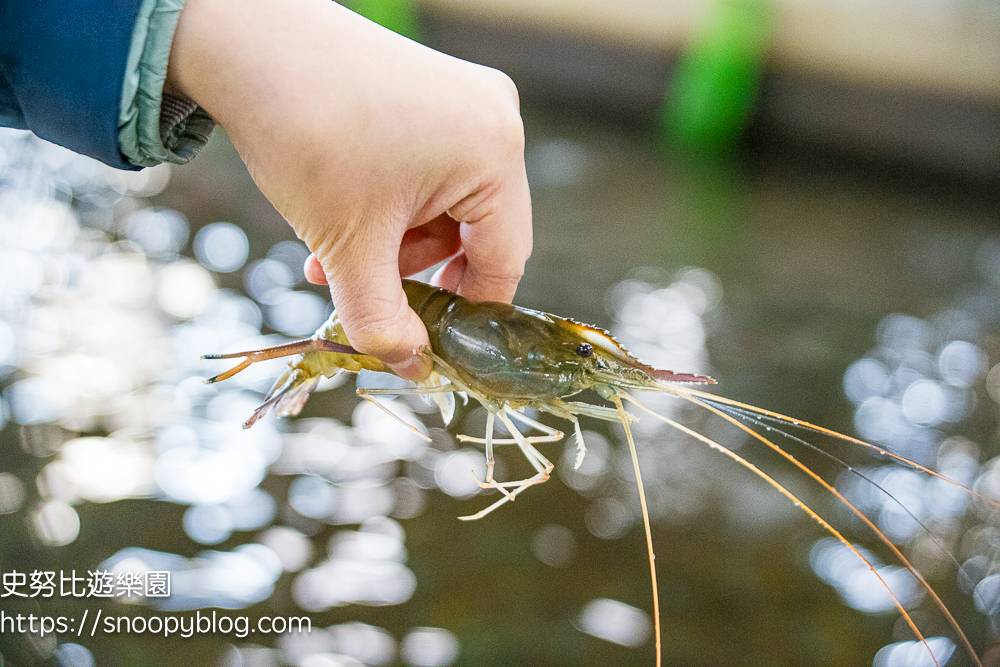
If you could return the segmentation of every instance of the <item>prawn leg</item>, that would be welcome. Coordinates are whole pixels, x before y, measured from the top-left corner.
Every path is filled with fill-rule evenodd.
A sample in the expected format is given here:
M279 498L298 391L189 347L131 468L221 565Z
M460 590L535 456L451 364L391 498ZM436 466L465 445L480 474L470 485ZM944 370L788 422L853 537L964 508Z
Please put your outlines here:
M506 489L504 484L496 482L494 475L495 461L493 447L495 441L493 437L494 426L496 413L488 410L484 441L487 463L487 470L484 482L479 480L474 471L472 473L478 484L481 489L494 488L498 490L504 495L506 500L513 500L511 493ZM460 442L463 438L459 436Z
M578 418L573 414L567 414L562 416L573 423L575 440L577 448L577 455L574 464L574 470L579 470L587 451L583 435ZM548 432L552 430L539 422L528 417L519 410L514 410L510 414L517 419L539 430ZM560 436L551 440L536 439L535 442L554 442L562 439L562 432L556 431Z
M519 444L517 438L492 438L493 413L489 413L486 432L488 438L479 438L466 435L458 435L457 438L462 442L470 442L480 444L485 444L488 462L486 483L480 482L481 489L494 488L506 493L505 487L521 487L526 480L521 480L505 482L495 482L493 478L493 444ZM542 460L548 463L533 445L537 443L559 442L564 436L563 432L554 429L529 418L514 409L506 413L539 430L543 431L544 435L538 436L525 436L524 441L531 449L532 455L527 457L530 462L533 458ZM533 461L532 465L538 470L538 467Z
M559 401L558 406L562 408L567 412L571 414L577 414L587 416L604 421L620 423L622 418L615 409L602 406L574 401ZM630 413L626 413L626 417L630 422L638 419ZM573 417L565 417L569 420Z
M497 482L494 477L495 459L493 445L511 443L515 441L508 439L497 439L493 437L496 413L488 409L487 416L487 422L485 430L485 438L477 438L465 435L458 435L458 440L462 442L473 442L484 445L487 463L487 469L485 480L480 480L473 470L472 474L481 489L497 489L505 496L505 500L513 500L513 495L504 487L515 486L520 482L514 484Z
M531 486L542 483L548 480L554 465L539 452L520 431L507 414L515 414L519 420L530 420L532 426L537 424L540 429L546 432L545 436L530 437L531 442L552 441L561 439L562 433L538 423L516 412L509 413L506 405L496 415L506 427L513 437L514 442L518 445L525 457L536 471L535 476L516 482L502 484L506 486L517 485L515 489L485 509L473 515L458 517L462 520L477 520L487 515L507 502L515 500L516 496Z
M375 396L414 394L420 395L438 393L446 393L456 391L456 387L449 383L438 387L417 387L393 389L367 388L356 388L356 395L373 404L395 420L418 435L427 442L432 442L431 438L404 420L379 401L375 400Z
M221 359L244 358L244 361L231 369L206 380L206 384L210 384L223 381L240 372L255 362L299 354L311 351L324 352L332 352L344 354L359 355L363 354L350 346L319 338L311 338L263 349L232 353L203 355L201 359L214 360Z

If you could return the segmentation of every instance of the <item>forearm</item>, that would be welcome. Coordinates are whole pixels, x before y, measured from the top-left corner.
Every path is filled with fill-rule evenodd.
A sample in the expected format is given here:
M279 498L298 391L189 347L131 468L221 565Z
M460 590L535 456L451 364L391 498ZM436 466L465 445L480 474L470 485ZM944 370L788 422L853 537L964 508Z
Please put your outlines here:
M319 145L336 135L339 148L345 155L366 148L355 139L364 135L364 125L395 126L405 125L406 109L399 108L399 99L412 99L414 93L399 90L400 67L410 67L414 88L427 75L420 63L423 47L403 39L329 0L189 0L177 28L168 71L168 88L197 101L222 125L240 150L253 152L242 156L251 165L259 161L279 164L299 158L298 146ZM321 177L336 179L350 176L348 164L344 173L331 173L327 164ZM273 134L266 143L253 141L264 127Z

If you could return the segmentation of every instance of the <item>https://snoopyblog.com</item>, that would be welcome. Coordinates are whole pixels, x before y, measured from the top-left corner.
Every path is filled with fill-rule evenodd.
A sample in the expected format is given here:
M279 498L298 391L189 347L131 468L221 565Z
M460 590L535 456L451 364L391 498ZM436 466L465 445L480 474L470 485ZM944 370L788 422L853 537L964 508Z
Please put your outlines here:
M188 638L195 635L220 634L243 638L253 634L275 634L311 632L311 619L303 616L263 616L254 620L247 616L197 610L192 613L171 613L162 615L110 614L99 608L95 611L87 608L75 616L53 615L7 611L4 604L23 599L70 598L115 599L126 602L137 602L146 597L151 603L170 597L171 575L168 571L116 572L97 570L77 574L77 570L63 571L23 571L12 570L0 574L0 634L28 634L42 637L52 634L92 637L102 634L146 634Z

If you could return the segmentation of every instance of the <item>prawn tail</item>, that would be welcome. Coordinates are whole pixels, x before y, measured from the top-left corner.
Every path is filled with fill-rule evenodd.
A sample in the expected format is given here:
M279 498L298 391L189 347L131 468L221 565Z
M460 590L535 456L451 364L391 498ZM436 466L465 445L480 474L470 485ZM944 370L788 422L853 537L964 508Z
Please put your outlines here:
M309 376L301 369L296 369L280 376L269 391L263 402L243 425L244 429L250 428L271 409L276 417L293 416L299 414L312 392L319 383L320 375Z
M293 416L298 415L301 411L312 392L318 384L320 376L314 376L305 380L301 383L290 389L280 397L274 406L273 411L276 416L280 417Z
M256 408L250 418L245 421L242 425L243 429L248 429L254 425L259 419L266 415L268 411L277 398L263 402L263 404Z

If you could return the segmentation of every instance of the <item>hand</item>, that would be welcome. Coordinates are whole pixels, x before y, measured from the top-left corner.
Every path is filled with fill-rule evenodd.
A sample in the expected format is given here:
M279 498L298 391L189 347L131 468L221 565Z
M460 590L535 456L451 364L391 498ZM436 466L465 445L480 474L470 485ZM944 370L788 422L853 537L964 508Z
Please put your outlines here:
M180 18L170 56L166 89L193 98L225 128L258 186L315 255L305 267L311 282L327 284L352 346L386 361L400 376L422 380L431 366L417 351L429 342L424 325L408 305L399 279L452 257L435 280L473 300L511 301L531 249L531 209L523 157L523 133L515 87L503 73L441 54L385 29L328 0L188 0Z

